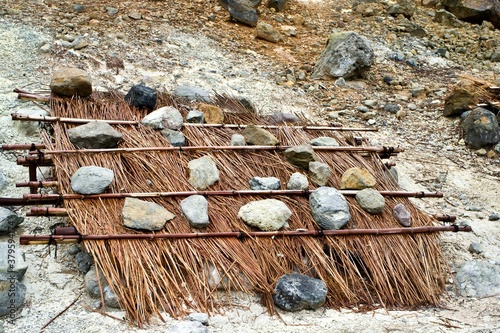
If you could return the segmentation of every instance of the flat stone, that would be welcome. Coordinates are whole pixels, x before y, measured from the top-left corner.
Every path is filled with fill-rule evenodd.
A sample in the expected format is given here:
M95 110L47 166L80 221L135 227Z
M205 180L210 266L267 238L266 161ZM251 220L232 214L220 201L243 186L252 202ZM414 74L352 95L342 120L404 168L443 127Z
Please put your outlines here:
M67 131L68 137L72 144L78 148L93 149L115 148L117 146L118 142L122 140L122 135L119 131L114 130L112 126L104 122L91 121L92 122L72 128Z
M398 222L399 223L404 227L410 227L411 225L411 215L410 213L403 204L399 203L399 204L395 205L393 209L393 212L394 216Z
M308 179L306 176L301 173L297 172L296 172L291 175L289 180L287 184L287 189L290 190L305 190L309 188L309 184Z
M15 121L14 126L22 133L28 136L38 135L41 127L41 123L37 121ZM16 111L17 114L25 116L48 116L50 113L44 110L38 106L26 106Z
M124 206L122 210L122 220L125 227L142 230L148 230L155 231L162 230L167 222L175 218L175 215L163 207L155 203L141 200L134 198L126 198Z
M268 118L272 123L277 124L287 124L294 125L298 123L299 121L298 117L296 115L288 113L279 112L268 116Z
M498 295L500 294L500 265L496 265L483 261L467 261L457 270L456 279L456 284L458 292L461 296L468 297L483 298Z
M273 298L274 302L278 307L287 311L298 311L306 309L310 310L319 308L323 306L325 302L327 293L327 286L322 280L294 273L283 276L279 278L275 288Z
M258 22L256 26L256 37L273 43L277 43L282 40L282 36L280 32L270 24L263 22Z
M10 314L11 309L17 310L22 307L25 298L26 292L26 286L20 282L16 280L10 281L0 281L0 316L6 316Z
M24 218L19 216L15 212L3 207L0 207L0 234L4 234L9 233L14 231L14 229L24 221Z
M79 168L73 175L71 178L71 185L73 190L77 193L86 195L91 194L99 194L104 192L109 186L113 181L114 177L114 173L112 170L105 168L93 166L85 166Z
M329 187L320 187L311 193L309 200L309 205L314 219L321 228L327 230L336 230L341 228L349 222L351 217L348 204L345 198L337 189Z
M378 214L382 213L385 205L385 200L383 196L376 190L369 188L359 191L356 195L356 200L361 207L366 211L372 214Z
M307 170L309 167L309 163L316 161L316 157L314 151L310 145L301 145L286 149L283 154L288 162L299 167Z
M75 96L86 97L92 94L92 83L90 77L86 71L76 68L61 68L54 71L50 85L50 90L54 93L65 96Z
M339 143L334 138L326 137L319 137L311 140L310 143L313 146L339 146Z
M161 134L168 140L171 145L175 147L179 147L186 146L186 138L184 134L182 132L169 129L162 129Z
M208 205L207 199L201 195L192 195L182 200L180 204L181 210L191 226L195 228L203 228L209 226Z
M254 125L248 125L242 133L244 137L247 144L262 146L273 146L278 144L279 140L272 134L268 131Z
M274 199L264 199L266 200L253 201L241 207L238 213L238 217L242 219L247 224L265 231L273 231L281 229L286 223L292 214L291 210L281 201Z
M254 190L276 190L280 189L281 185L281 183L279 179L275 177L254 177L250 180L249 184L251 189Z
M210 93L202 88L191 86L177 86L174 92L174 95L178 97L188 99L186 100L193 101L206 102L206 103L210 102Z
M153 89L144 85L143 83L133 86L126 95L123 99L131 105L141 109L144 108L150 110L154 109L156 105L157 99L157 92Z
M190 110L186 118L186 122L191 123L199 123L201 124L205 122L204 113L200 111L196 110Z
M27 270L28 266L25 260L24 252L21 250L20 245L12 242L4 242L0 243L0 281L8 281L12 279L21 280Z
M230 145L233 146L246 146L246 143L245 138L243 135L239 134L234 134L231 136L231 140Z
M376 184L376 180L366 168L353 167L345 171L341 178L340 185L340 189L350 189L361 190L367 188L373 188Z
M202 103L197 106L197 109L202 112L203 112L205 123L210 124L223 124L224 122L224 113L222 109L214 105L207 104L203 103Z
M191 185L198 189L204 190L219 180L219 172L216 164L211 157L205 156L194 160L192 160L188 163L190 178L189 176L189 181Z
M312 181L318 185L323 186L327 184L330 177L332 173L328 165L324 163L320 162L310 162L309 165L309 175Z

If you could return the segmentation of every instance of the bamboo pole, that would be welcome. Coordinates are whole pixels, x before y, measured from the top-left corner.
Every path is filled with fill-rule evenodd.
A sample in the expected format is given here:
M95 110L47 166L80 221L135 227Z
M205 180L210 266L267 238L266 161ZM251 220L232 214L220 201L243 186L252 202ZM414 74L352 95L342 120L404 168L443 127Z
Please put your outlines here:
M38 188L51 187L57 187L59 186L59 182L57 181L29 181L31 182L16 183L16 187L34 187Z
M33 245L48 244L49 242L64 243L73 243L81 241L96 240L131 240L146 239L150 240L159 239L181 239L204 238L228 238L265 237L279 238L280 237L301 237L308 236L312 237L335 236L351 236L370 235L375 236L384 235L407 234L429 233L453 231L454 232L468 232L472 231L471 226L431 226L400 228L370 229L354 229L332 230L310 230L255 232L246 232L240 231L203 233L153 234L125 234L103 235L35 235L20 235L20 245Z
M140 123L136 121L122 120L115 120L93 119L70 118L64 117L37 116L19 114L13 113L11 116L12 120L25 121L37 121L53 123L57 122L61 123L80 124L86 124L90 122L100 122L107 123L111 125L137 125Z
M31 167L35 167L35 169L39 166L54 166L54 164L51 158L45 156L43 157L39 155L31 155L23 157L18 157L17 160L17 164L19 165ZM30 179L30 181L34 181L34 179Z
M1 151L21 150L30 150L34 148L35 150L40 149L44 149L46 145L42 144L3 144L1 147Z
M64 208L43 207L31 207L31 208L30 212L26 212L26 216L68 216L68 211Z

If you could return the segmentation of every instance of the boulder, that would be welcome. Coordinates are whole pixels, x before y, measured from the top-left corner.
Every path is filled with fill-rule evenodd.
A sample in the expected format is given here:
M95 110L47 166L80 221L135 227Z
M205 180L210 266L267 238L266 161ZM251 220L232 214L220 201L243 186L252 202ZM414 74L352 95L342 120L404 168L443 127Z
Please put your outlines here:
M191 185L198 189L204 190L219 180L219 172L216 164L211 157L205 156L197 159L192 160L188 163L189 173L190 174L189 181Z
M444 0L441 2L445 9L454 14L458 18L464 21L480 24L484 21L490 21L496 28L500 28L500 5L498 0Z
M249 184L251 189L254 190L279 190L281 186L281 183L279 179L275 177L254 177L250 180Z
M0 234L4 234L8 233L13 232L16 227L24 221L24 218L17 215L15 212L3 207L0 207Z
M308 180L306 176L298 172L296 172L291 175L289 180L287 184L287 189L290 190L305 190L309 188L309 184Z
M462 126L464 133L464 139L467 145L473 148L478 149L482 147L495 144L500 141L500 127L494 114L490 111L484 108L478 107L471 112L465 119L462 124Z
M7 281L12 279L21 280L26 272L28 267L27 262L26 264L24 253L21 249L19 245L13 242L9 242L5 241L5 242L0 243L0 281Z
M183 98L188 100L191 101L206 102L206 103L210 102L210 93L202 88L191 86L177 86L175 90L174 91L174 95L177 97Z
M86 97L92 94L92 83L90 77L86 71L76 68L61 68L54 71L50 85L50 90L54 93L65 96L75 96Z
M246 144L245 138L243 135L239 134L234 134L231 136L231 140L230 145L233 146L245 146Z
M10 315L12 310L17 311L23 304L25 298L26 292L26 286L20 282L16 280L10 281L0 281L0 317Z
M170 328L169 333L209 333L209 329L201 323L196 321L182 321L175 324Z
M134 198L126 198L124 206L121 212L123 224L126 227L134 229L155 231L162 230L167 222L175 218L175 215L163 207L155 203L141 200Z
M406 227L410 227L411 225L411 215L410 213L403 204L399 203L393 207L393 214L396 219L401 226Z
M458 292L461 296L468 297L483 298L498 295L500 294L500 265L496 265L483 261L467 261L457 270L456 279L456 283Z
M309 200L309 205L314 219L321 228L327 230L336 230L341 228L349 222L351 217L348 204L345 198L337 189L329 187L320 187L311 193Z
M108 283L101 270L99 270L99 280L94 266L85 275L84 281L86 290L90 295L95 297L99 297L101 294L99 286L100 284L103 289L108 286Z
M282 40L282 36L280 32L270 24L263 22L258 22L256 28L256 37L273 43L277 43Z
M287 311L298 311L306 309L316 309L323 306L326 300L327 288L326 284L322 280L295 273L290 273L279 278L275 288L273 298L274 302L278 307Z
M238 217L242 219L247 224L265 231L273 231L281 229L286 223L292 214L291 210L281 201L274 199L264 199L266 200L253 201L241 207L238 213Z
M267 3L267 7L269 8L273 8L277 11L280 12L284 10L288 0L268 0Z
M92 255L85 251L81 251L76 254L75 258L75 262L78 269L81 273L86 274L90 269L94 263L94 261Z
M118 297L116 295L112 290L110 286L109 285L103 288L104 300L105 305L109 306L110 307L120 309L121 307L119 303Z
M183 118L181 114L178 109L171 107L167 106L158 109L145 116L141 122L141 124L153 128L151 129L160 130L165 129L178 130L182 128L183 124Z
M310 143L313 146L339 146L339 143L334 138L326 137L319 137L311 140Z
M293 125L298 123L299 121L298 117L296 115L288 113L279 112L268 116L268 120L273 123L276 124L288 124Z
M345 171L341 178L340 185L340 189L350 189L361 190L367 188L373 188L376 184L376 180L366 168L353 167Z
M309 167L309 163L316 161L316 157L314 151L310 145L301 145L286 149L283 154L288 162L299 167L307 170Z
M328 165L324 163L320 162L310 162L308 167L309 171L309 175L312 181L318 185L323 186L327 184L330 177L332 173Z
M374 62L374 52L368 40L354 32L339 32L331 35L328 40L327 45L323 51L315 66L314 72L312 74L312 79L329 78L327 77L337 78L342 77L347 78L356 76L369 69Z
M208 205L207 199L201 195L192 195L182 200L180 204L181 210L191 226L195 228L203 228L209 226Z
M105 168L93 166L85 166L79 168L73 175L71 178L71 185L73 190L77 193L86 195L93 194L99 194L104 192L109 186L113 181L114 177L114 173L112 170Z
M186 122L189 123L199 123L201 124L205 122L204 113L200 111L196 110L191 110L186 117Z
M462 113L471 109L471 106L475 106L478 102L478 97L474 90L470 88L459 88L454 90L445 100L444 110L443 115L446 116L461 115Z
M40 127L40 122L36 121L15 121L14 126L21 132L27 136L37 135L39 131ZM17 114L24 116L48 116L49 112L43 109L38 106L26 106L16 111Z
M197 106L197 109L202 112L203 112L205 123L210 124L223 124L224 122L224 113L222 109L217 106L203 103L202 103Z
M155 108L157 100L157 92L153 89L144 85L142 82L141 84L133 86L126 95L124 99L131 105L141 109L144 108L149 110L153 110Z
M67 132L70 142L78 148L93 149L115 148L120 140L122 140L122 135L119 131L114 130L112 126L104 122L93 121L70 129Z
M382 213L385 205L385 200L383 196L376 190L370 188L366 188L358 192L355 197L359 205L366 211L372 214L378 214Z
M242 133L244 137L247 144L262 146L273 146L278 144L279 140L272 134L268 131L254 125L248 125Z
M256 9L251 6L247 3L243 1L237 0L228 0L228 10L232 19L243 24L251 27L255 27L257 25L258 17Z
M179 147L186 146L186 138L184 134L182 132L169 129L162 129L161 134L168 140L171 145L175 147Z

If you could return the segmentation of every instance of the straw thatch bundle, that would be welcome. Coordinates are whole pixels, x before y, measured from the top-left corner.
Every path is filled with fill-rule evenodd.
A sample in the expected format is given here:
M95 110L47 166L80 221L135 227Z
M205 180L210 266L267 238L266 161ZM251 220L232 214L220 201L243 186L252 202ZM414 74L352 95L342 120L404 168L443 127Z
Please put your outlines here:
M387 307L408 307L437 303L444 284L442 258L435 234L412 235L272 238L235 238L85 241L84 246L93 255L98 270L102 271L132 321L139 325L147 323L150 316L164 311L177 318L193 310L212 313L220 310L227 292L259 293L265 306L273 313L272 291L277 279L284 274L294 271L322 279L328 286L327 307L383 304ZM276 151L246 151L178 152L155 151L129 153L63 154L52 156L61 193L71 193L70 177L81 166L93 165L112 169L116 176L109 192L147 192L196 190L188 183L187 165L190 160L206 155L212 155L220 171L220 180L209 190L246 189L252 176L277 177L285 183L297 168L286 162L281 153ZM83 234L118 234L139 232L124 228L121 221L122 199L65 200L71 223ZM141 120L146 113L129 107L118 94L96 95L89 99L51 99L51 116L83 118ZM377 154L316 152L318 159L331 167L333 174L327 186L338 187L342 173L352 166L366 167L377 178L377 190L397 190L396 184L384 175L384 167ZM405 198L387 198L384 212L377 216L369 214L360 208L354 198L347 198L353 218L346 228L385 228L399 226L391 213L396 203L403 203L411 212L414 227L432 225L431 218L420 212ZM237 218L238 209L247 202L264 198L257 196L228 197L212 196L208 198L210 222L207 232L252 230ZM123 135L122 147L145 147L168 146L169 142L157 132L142 126L115 126ZM236 129L220 128L186 127L183 131L190 145L227 145ZM306 197L294 196L278 196L293 212L286 230L316 229ZM284 145L297 145L324 134L334 137L342 145L348 145L351 138L334 132L320 133L285 127L271 131ZM214 102L226 110L226 123L251 124L265 123L259 116L245 110L241 104L226 96L217 95ZM147 198L175 213L176 218L167 223L164 233L188 233L193 231L180 212L180 198ZM55 123L53 138L45 136L45 143L48 150L74 149L65 132L75 125ZM166 94L161 94L158 106L173 105L186 115L188 108L185 101L179 101ZM218 275L221 279L218 288L213 284Z

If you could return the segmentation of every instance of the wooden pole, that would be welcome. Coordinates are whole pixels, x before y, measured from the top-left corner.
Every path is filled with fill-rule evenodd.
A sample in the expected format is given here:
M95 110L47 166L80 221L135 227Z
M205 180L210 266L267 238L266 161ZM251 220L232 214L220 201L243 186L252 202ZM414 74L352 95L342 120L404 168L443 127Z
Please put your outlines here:
M47 187L57 187L59 186L59 182L57 181L29 181L31 182L17 183L16 182L16 187L36 187L40 188Z
M36 149L44 149L46 145L42 144L4 144L1 146L1 150L3 151L20 150L30 150L34 147Z
M31 207L31 208L30 212L26 212L26 216L68 216L68 211L64 208L43 207Z

